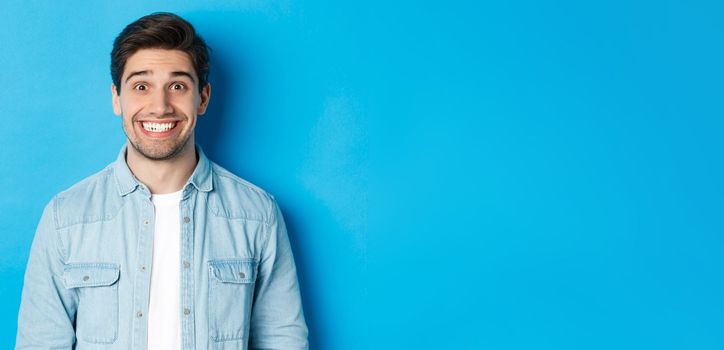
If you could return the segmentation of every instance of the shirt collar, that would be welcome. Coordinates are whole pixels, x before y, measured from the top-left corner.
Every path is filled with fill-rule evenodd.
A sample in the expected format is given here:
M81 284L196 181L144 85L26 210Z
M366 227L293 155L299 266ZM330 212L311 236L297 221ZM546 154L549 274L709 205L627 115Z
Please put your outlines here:
M200 146L196 143L195 147L198 157L198 161L195 169L188 181L187 184L189 183L193 185L199 191L204 192L208 192L213 189L212 176L212 169L210 160L206 157L203 151Z
M125 144L120 151L116 160L112 165L117 183L117 189L120 196L124 196L136 190L141 184L135 176L131 172L126 162L127 143ZM213 188L211 171L212 169L210 161L205 155L198 143L195 147L198 157L198 161L195 169L184 187L185 189L190 184L195 187L198 191L205 192L210 192Z

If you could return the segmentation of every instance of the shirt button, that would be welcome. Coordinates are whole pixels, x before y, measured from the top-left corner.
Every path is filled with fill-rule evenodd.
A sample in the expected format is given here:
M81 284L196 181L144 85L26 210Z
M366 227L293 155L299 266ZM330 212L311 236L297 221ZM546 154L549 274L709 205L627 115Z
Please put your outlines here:
M190 310L191 309L185 308L183 312L184 312L184 315L188 315L190 314Z
M83 279L83 281L87 281L91 278L88 276L84 276Z
M146 219L143 221L144 225L148 225L149 223L149 221L150 220Z
M184 223L188 223L190 222L190 218L188 217L184 217Z
M244 272L239 272L239 274L238 274L241 279L242 277L242 279L246 277Z
M136 315L138 318L141 318L143 315L142 311L138 311Z
M187 261L185 261L184 260L183 265L185 268L189 268L190 267L190 263Z
M146 269L145 266L140 266L139 269L141 272L145 272Z

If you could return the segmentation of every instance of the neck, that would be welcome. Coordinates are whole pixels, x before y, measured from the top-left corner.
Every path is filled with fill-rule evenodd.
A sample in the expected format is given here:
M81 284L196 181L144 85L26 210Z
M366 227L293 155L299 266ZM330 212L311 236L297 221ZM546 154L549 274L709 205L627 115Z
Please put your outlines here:
M148 159L137 151L130 143L127 147L126 158L127 165L135 177L141 182L148 187L152 194L163 194L176 192L181 190L192 174L197 164L197 158L194 144L191 139L184 148L178 155L171 159L165 160L156 160Z

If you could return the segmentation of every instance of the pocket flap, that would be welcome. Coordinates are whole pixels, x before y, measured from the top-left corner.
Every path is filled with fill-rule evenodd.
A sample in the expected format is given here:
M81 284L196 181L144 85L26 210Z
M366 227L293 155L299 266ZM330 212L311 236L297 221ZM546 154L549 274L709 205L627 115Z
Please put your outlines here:
M224 283L253 283L256 279L256 260L252 259L226 259L224 260L213 260L209 261L210 275Z
M64 269L63 277L66 288L92 287L99 286L108 286L113 284L118 280L120 271L119 265L110 263L77 263L75 264L67 264Z

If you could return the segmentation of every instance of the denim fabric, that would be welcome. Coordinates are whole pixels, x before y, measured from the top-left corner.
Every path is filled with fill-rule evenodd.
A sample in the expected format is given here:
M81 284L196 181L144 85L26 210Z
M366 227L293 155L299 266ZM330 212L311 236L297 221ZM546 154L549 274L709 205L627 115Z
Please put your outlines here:
M44 210L32 246L26 272L20 307L16 349L147 349L147 317L154 223L154 208L149 190L132 175L126 163L124 146L116 161L101 171L54 197ZM199 159L195 170L185 186L180 206L181 230L181 254L178 262L181 268L179 312L182 324L182 349L307 349L307 330L302 310L295 266L283 219L273 197L208 160L197 146Z

